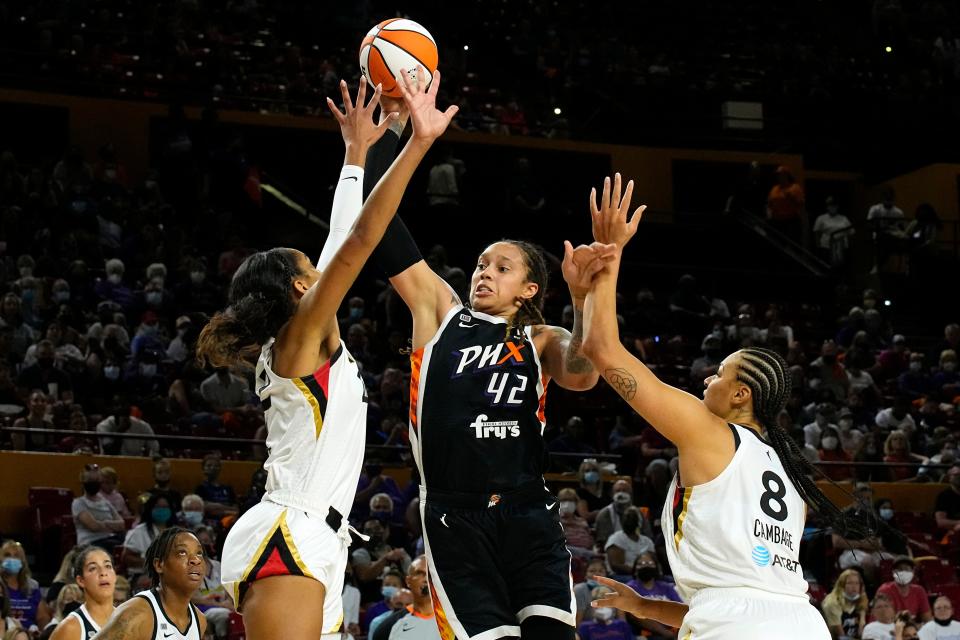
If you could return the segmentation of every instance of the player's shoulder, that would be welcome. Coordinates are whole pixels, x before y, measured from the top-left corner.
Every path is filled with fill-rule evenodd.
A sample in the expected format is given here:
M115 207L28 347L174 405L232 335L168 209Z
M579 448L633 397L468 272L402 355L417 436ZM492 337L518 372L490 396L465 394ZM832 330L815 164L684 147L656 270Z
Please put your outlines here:
M70 639L75 638L82 629L81 622L77 616L70 614L61 621L50 636L50 640Z
M155 623L152 605L145 596L138 594L128 600L115 610L110 620L97 636L101 640L114 640L153 637L151 631Z

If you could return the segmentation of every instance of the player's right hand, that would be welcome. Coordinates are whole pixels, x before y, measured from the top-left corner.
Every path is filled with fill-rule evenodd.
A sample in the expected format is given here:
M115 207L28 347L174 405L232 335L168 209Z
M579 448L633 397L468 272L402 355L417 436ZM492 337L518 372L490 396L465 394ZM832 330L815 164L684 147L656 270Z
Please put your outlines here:
M600 202L598 204L596 189L591 189L590 200L590 207L594 239L598 242L606 244L616 244L621 252L626 244L636 232L646 206L642 205L636 209L632 217L628 219L634 184L632 180L627 183L626 190L622 192L620 174L616 173L614 179L605 178Z
M361 76L355 104L351 99L346 82L341 79L340 86L344 109L344 113L339 110L331 98L327 97L327 105L333 116L338 121L345 144L348 148L352 146L359 147L366 149L380 139L391 123L397 120L399 116L396 112L388 113L378 125L373 119L373 114L381 94L381 85L376 87L370 101L366 102L367 81L365 77Z
M443 133L459 109L456 105L452 105L442 112L436 108L436 98L440 83L440 73L437 69L433 74L433 80L429 87L424 91L424 78L426 71L422 66L418 66L416 82L411 80L407 71L403 68L397 77L397 81L404 101L410 112L410 116L413 126L413 137L430 144Z
M630 613L639 618L648 618L645 614L645 605L648 600L642 597L627 585L603 576L593 576L597 582L614 590L615 594L609 594L591 602L591 606L595 608L610 607Z

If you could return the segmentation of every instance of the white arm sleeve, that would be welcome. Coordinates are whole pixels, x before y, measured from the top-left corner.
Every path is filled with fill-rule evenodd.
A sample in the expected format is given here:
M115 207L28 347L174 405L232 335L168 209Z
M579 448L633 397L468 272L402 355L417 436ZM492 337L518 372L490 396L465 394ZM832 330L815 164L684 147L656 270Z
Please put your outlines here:
M326 269L335 254L342 244L359 216L362 206L362 198L364 174L363 168L353 165L343 165L335 192L331 213L330 230L317 264L316 268L322 271Z

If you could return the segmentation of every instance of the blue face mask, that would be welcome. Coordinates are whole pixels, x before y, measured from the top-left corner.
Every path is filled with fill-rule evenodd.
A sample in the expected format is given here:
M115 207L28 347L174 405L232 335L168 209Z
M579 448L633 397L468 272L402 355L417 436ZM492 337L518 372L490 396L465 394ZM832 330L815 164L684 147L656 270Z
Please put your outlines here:
M381 589L381 593L385 600L389 600L398 592L398 588L393 586L383 586Z
M588 484L597 484L600 480L600 475L598 471L593 470L587 471L584 475L584 481Z
M9 557L2 560L2 564L1 564L3 572L12 575L19 574L22 569L23 565L22 561L18 558Z
M170 520L172 516L172 510L168 507L156 507L152 509L151 514L153 521L158 524L167 524Z
M599 584L596 580L588 579L586 583L588 587L591 591L596 588Z
M879 514L882 519L886 521L891 520L894 516L894 510L891 508L879 508Z
M203 520L203 513L199 511L184 511L183 514L184 520L189 526L193 527L197 526L201 524Z

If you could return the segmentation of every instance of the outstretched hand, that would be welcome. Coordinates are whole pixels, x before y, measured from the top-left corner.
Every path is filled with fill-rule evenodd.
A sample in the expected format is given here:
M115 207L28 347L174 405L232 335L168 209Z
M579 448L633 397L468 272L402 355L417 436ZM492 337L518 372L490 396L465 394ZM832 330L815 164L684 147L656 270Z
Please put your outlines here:
M436 100L441 78L439 70L434 71L432 81L429 87L425 89L425 79L426 71L422 66L418 66L415 80L411 79L407 71L402 68L397 80L403 99L410 113L410 117L413 127L413 137L424 141L431 142L442 135L459 109L457 105L452 105L442 112L437 109Z
M645 618L649 616L643 615L645 599L628 586L615 580L602 576L593 576L597 582L614 590L614 594L608 594L591 602L592 607L597 608L610 607L633 614L639 618Z
M397 113L388 113L379 124L373 120L373 115L381 94L381 85L377 85L369 102L366 101L367 83L366 78L361 76L357 93L357 98L355 104L351 99L346 81L341 80L340 88L343 101L344 111L340 111L331 98L327 97L327 106L340 126L342 135L346 146L357 146L368 148L380 139L391 123L399 117Z
M595 242L590 245L581 245L575 248L569 241L564 241L564 257L562 263L562 274L574 296L586 296L589 290L594 276L602 270L607 263L615 259L618 249L616 245Z
M617 172L612 182L609 177L605 178L601 199L598 205L596 194L596 189L591 189L590 200L590 206L594 239L598 242L616 244L621 252L623 248L636 232L646 206L642 205L636 209L632 217L627 221L634 184L632 180L627 183L626 190L622 194L621 176Z

